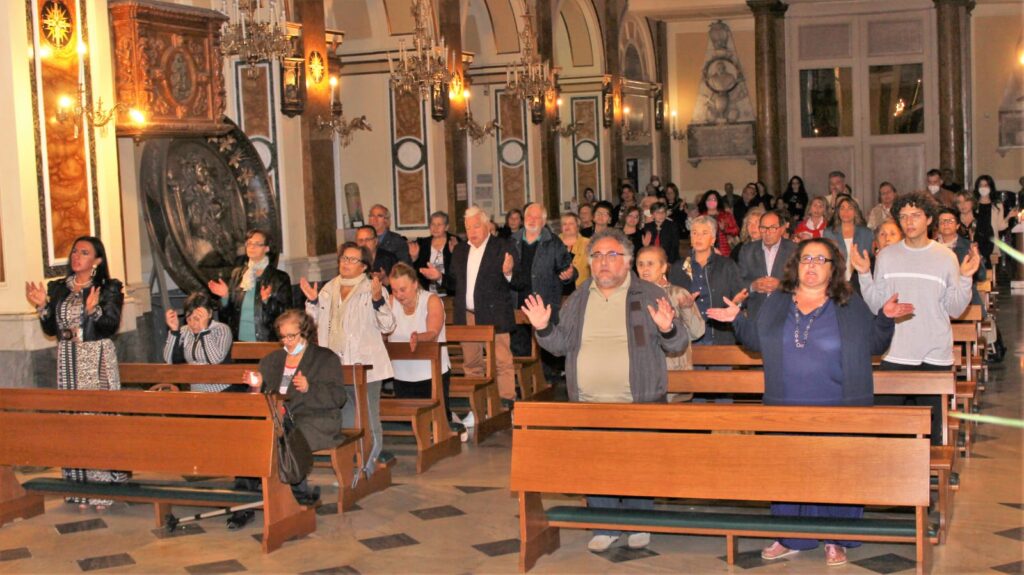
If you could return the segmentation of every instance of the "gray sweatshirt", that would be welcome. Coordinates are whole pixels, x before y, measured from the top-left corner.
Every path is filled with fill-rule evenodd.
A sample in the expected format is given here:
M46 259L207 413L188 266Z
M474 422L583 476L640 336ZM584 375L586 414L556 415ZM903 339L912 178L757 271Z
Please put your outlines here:
M913 304L916 310L910 318L897 321L891 345L884 357L885 361L905 365L927 364L945 366L953 365L953 342L950 316L960 316L971 301L971 278L960 275L957 257L950 249L933 241L923 248L910 248L902 241L885 248L878 254L873 278L870 273L858 274L863 297L873 313L877 313L879 309L894 293L898 293L900 302Z

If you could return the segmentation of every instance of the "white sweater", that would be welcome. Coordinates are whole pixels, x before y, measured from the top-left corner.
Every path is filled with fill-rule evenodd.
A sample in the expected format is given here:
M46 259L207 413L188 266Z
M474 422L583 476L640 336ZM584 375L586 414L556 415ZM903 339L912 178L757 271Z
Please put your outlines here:
M910 248L902 241L885 248L878 254L873 278L870 273L858 274L863 297L874 314L895 293L899 294L899 302L914 304L915 312L908 319L898 320L890 347L884 357L884 361L906 365L925 364L947 366L953 365L953 343L950 317L961 315L971 301L971 278L961 276L956 255L948 248L933 241L923 248Z
M344 325L348 342L346 346L354 349L331 349L342 358L344 364L358 363L372 366L367 375L367 381L377 381L393 378L393 369L382 336L395 330L395 319L391 309L386 303L376 309L373 305L369 281L358 286L350 296L345 310ZM336 297L340 297L340 275L322 287L315 302L306 302L306 311L313 317L317 324L318 343L328 348L332 300ZM387 294L385 290L384 297L386 302ZM347 350L349 357L344 357Z

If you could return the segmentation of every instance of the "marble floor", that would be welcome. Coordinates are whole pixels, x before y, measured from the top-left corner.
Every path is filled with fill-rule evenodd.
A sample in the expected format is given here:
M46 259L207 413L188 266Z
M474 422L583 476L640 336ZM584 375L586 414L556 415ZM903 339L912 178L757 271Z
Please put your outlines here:
M466 443L462 455L442 461L423 475L415 475L413 446L389 441L388 448L398 456L394 487L360 501L358 509L339 516L332 505L321 506L317 532L268 555L260 554L258 521L240 531L228 531L222 518L207 520L169 536L154 526L150 506L120 504L103 515L82 514L74 507L54 499L47 501L46 514L0 528L0 573L56 573L90 571L148 573L231 573L235 572L304 573L509 573L517 571L518 530L516 502L507 489L511 435L504 432L477 447ZM1022 479L1022 431L985 424L979 430L972 459L963 462L949 541L934 550L933 573L1024 573L1024 483ZM649 548L633 552L620 543L600 556L586 551L589 532L563 529L561 549L537 562L534 573L617 573L662 572L707 573L912 573L914 552L910 545L867 544L849 551L849 565L827 569L821 547L768 564L757 553L767 540L742 539L740 561L732 569L724 562L724 537L654 535ZM1024 297L1002 296L999 320L1009 351L1003 363L993 367L982 402L983 414L1022 417L1021 373L1024 368ZM332 478L324 469L315 471L313 481L324 490L323 501L336 501ZM176 509L179 517L192 510Z

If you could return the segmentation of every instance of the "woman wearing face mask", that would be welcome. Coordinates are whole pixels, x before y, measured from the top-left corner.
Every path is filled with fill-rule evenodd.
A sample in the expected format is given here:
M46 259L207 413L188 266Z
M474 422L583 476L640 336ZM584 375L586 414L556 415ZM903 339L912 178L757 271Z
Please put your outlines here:
M167 364L209 365L222 363L229 358L232 341L231 330L226 324L212 320L213 303L205 292L194 292L184 302L184 314L186 322L186 329L182 330L177 312L172 309L167 311L165 319L169 331L162 356ZM231 390L238 387L225 384L195 384L190 387L190 391L203 392L219 392Z
M283 396L285 406L313 451L332 449L344 441L342 408L347 404L341 364L337 355L330 350L316 344L316 326L309 314L297 309L289 309L280 315L275 322L277 334L283 344L283 349L274 351L260 361L258 372L252 372L249 381L250 388L266 394L276 393ZM319 486L311 489L304 479L291 487L296 499L301 505L314 505L319 498Z
M716 190L709 190L702 197L698 204L698 211L700 215L707 215L716 219L718 226L718 236L715 246L720 254L727 257L731 254L731 242L738 238L740 230L732 213L722 209L722 197Z
M277 316L292 305L291 284L288 274L276 268L271 262L273 251L272 239L268 232L255 229L247 232L245 241L246 263L233 269L229 283L220 279L208 281L208 289L221 300L220 319L231 328L234 339L238 341L275 341L276 336L273 326Z
M316 283L310 285L306 278L301 278L300 287L307 300L306 311L317 324L317 341L341 357L344 364L358 364L373 365L367 376L368 414L374 445L366 460L364 471L368 476L375 471L383 443L382 427L380 417L380 392L383 381L393 377L394 372L381 335L393 332L396 326L392 309L386 303L386 292L377 276L371 279L366 275L370 267L370 255L368 249L347 241L339 247L338 257L339 275L317 290ZM342 416L348 421L354 421L356 401L353 394Z
M991 256L1000 254L992 239L997 238L1009 225L1009 221L1017 216L1019 210L1013 209L1005 213L1002 199L994 184L994 180L988 175L981 175L975 182L975 189L977 201L977 215L978 223L975 237L978 244L983 264L988 269L992 269Z
M110 277L104 245L98 237L84 236L74 240L68 259L68 275L52 281L44 288L42 283L26 282L26 298L38 314L43 332L49 336L57 338L57 388L63 390L120 390L120 383L116 350L111 338L119 328L124 297L121 282ZM65 480L81 483L122 483L129 479L129 473L118 471L66 468L61 471ZM103 511L112 504L112 500L69 497L65 501L79 504L80 509L85 510L92 506L98 511Z

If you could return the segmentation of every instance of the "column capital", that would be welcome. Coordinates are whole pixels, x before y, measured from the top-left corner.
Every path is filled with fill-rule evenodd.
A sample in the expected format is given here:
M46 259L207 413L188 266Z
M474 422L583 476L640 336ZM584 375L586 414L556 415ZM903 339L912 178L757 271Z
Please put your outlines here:
M764 15L783 16L788 9L788 5L780 0L747 0L747 4L751 11L755 16Z

